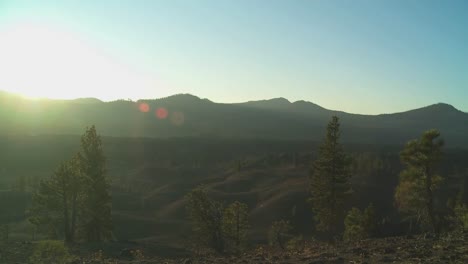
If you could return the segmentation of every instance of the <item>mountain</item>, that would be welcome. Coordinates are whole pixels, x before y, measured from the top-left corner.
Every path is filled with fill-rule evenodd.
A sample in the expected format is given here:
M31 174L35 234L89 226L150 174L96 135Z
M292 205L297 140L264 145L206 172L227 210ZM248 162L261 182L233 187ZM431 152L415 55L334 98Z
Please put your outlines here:
M450 147L468 147L468 114L458 110L451 105L440 103L400 113L375 115L360 115L326 109L316 104L304 101L290 102L283 98L232 104L217 103L188 94L181 94L159 99L132 101L123 100L106 102L91 98L72 100L28 100L2 91L0 95L0 134L22 134L26 135L49 134L81 134L86 126L95 124L103 135L122 137L194 137L248 138L289 139L305 139L318 141L322 139L326 124L332 115L338 115L341 119L343 131L343 141L351 143L378 144L401 144L410 139L419 136L422 131L433 128L439 129Z

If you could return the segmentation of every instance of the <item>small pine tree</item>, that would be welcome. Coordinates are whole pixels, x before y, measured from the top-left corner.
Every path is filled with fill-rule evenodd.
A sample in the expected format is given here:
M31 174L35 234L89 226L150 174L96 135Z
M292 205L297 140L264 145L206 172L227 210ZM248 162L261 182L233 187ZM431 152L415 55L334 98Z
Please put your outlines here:
M225 235L227 241L227 246L231 248L235 252L240 252L246 245L247 237L247 233L249 226L249 222L248 205L244 204L237 201L227 207L224 212L223 219L223 231Z
M363 212L357 208L353 207L348 213L344 220L345 230L343 236L343 240L347 241L351 241L360 240L368 238L372 236L376 226L376 221L374 208L371 203Z
M289 222L290 221L281 220L279 221L274 221L269 231L268 236L270 245L274 246L278 246L283 250L287 249L286 248L286 244L292 236L291 233L292 227Z
M314 161L311 176L311 195L310 202L311 202L317 229L321 231L328 231L332 237L337 235L338 228L343 221L344 209L344 203L351 191L350 181L349 183L350 175L349 169L350 163L343 150L342 146L339 142L340 134L340 125L338 117L333 116L327 127L327 132L325 140L319 150L318 158Z
M224 208L222 204L209 198L203 187L198 187L190 192L187 196L188 204L187 208L192 225L192 228L198 242L203 244L215 250L216 252L221 253L225 251L225 239L223 229L223 220Z

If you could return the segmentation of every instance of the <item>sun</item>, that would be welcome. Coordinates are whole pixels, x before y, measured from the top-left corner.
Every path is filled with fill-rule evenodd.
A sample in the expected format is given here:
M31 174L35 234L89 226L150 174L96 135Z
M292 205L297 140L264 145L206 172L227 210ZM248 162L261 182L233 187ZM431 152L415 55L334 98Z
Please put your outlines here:
M36 23L18 23L0 27L0 90L4 90L17 93L32 98L46 98L68 99L82 97L96 97L103 100L110 100L129 97L128 92L137 87L142 88L149 88L154 86L151 76L143 75L131 70L128 66L116 60L103 49L98 49L77 33L55 26L43 25Z

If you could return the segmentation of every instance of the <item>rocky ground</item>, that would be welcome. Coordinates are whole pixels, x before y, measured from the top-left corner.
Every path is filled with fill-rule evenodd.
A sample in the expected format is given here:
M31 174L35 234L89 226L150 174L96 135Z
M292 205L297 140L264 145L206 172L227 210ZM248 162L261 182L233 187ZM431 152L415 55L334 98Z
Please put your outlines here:
M154 257L145 257L144 250L132 259L127 258L113 259L98 256L81 258L73 263L116 264L154 264L158 263L177 264L181 263L186 264L210 263L214 264L223 263L280 263L284 264L301 263L307 264L320 263L468 263L468 233L462 233L443 236L439 238L419 236L395 237L371 239L353 243L342 243L332 246L325 243L306 243L304 248L294 252L268 247L260 247L238 256L218 256L214 255L198 256L190 258L165 259ZM21 261L22 250L28 251L28 245L23 245L15 250L16 257L12 256L9 260L3 258L2 263L28 263Z

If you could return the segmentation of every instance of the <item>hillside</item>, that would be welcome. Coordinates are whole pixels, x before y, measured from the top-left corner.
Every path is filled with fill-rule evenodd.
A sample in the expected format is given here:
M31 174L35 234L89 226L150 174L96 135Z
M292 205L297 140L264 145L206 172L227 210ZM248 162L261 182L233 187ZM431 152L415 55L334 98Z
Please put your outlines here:
M228 138L294 139L320 141L325 125L331 116L337 114L341 119L344 142L366 144L399 144L417 136L423 131L432 128L439 129L450 147L468 147L468 114L460 111L447 104L437 104L401 113L374 115L359 115L325 109L313 103L302 101L290 102L283 98L235 104L221 104L186 94L177 95L153 100L102 102L96 99L89 98L74 100L29 100L0 91L0 120L2 124L0 134L20 134L27 135L50 134L79 135L85 126L95 124L103 135L122 137L179 137L194 136Z
M204 184L212 197L226 203L238 200L247 203L250 209L252 229L250 237L253 242L265 243L267 230L272 222L283 218L288 219L297 227L296 231L306 235L314 234L310 205L305 201L309 194L309 167L316 154L317 142L308 141L251 140L192 138L164 139L148 138L144 139L103 137L105 154L108 159L108 173L112 180L113 212L115 234L119 241L133 240L157 242L162 245L183 248L180 243L190 237L190 226L187 220L185 195L194 187ZM1 207L11 209L0 214L0 221L24 221L33 185L39 179L50 176L60 162L72 156L79 146L79 136L19 136L0 137L0 181ZM348 205L362 208L371 202L375 204L380 217L388 217L390 221L378 231L381 236L400 234L406 230L393 203L393 195L401 167L398 155L401 146L375 146L346 144L345 149L354 159L352 184L355 192ZM456 194L465 175L467 150L447 149L439 172L446 177L437 203L443 207L450 195ZM30 233L22 223L11 227L17 238L29 238ZM12 192L23 178L27 183L26 192Z

